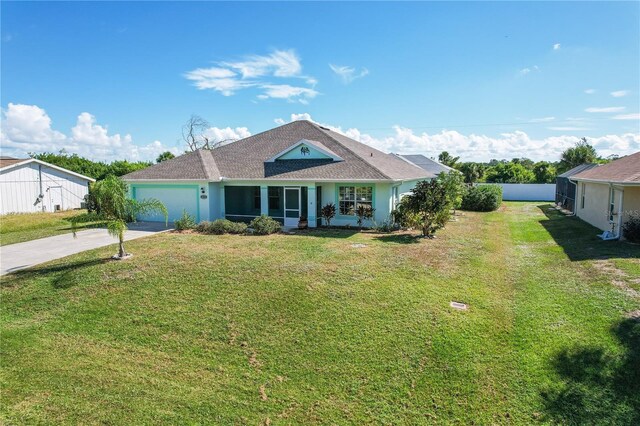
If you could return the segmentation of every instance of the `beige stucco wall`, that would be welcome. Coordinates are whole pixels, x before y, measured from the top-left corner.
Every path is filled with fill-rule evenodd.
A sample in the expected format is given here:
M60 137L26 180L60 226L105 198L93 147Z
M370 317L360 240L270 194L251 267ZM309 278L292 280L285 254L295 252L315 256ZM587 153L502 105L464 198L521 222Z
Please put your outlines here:
M576 214L579 218L602 230L611 230L611 225L608 219L609 199L609 185L596 183L580 182L578 186L578 190L576 200L577 209ZM581 201L583 191L585 191L585 202L583 208Z

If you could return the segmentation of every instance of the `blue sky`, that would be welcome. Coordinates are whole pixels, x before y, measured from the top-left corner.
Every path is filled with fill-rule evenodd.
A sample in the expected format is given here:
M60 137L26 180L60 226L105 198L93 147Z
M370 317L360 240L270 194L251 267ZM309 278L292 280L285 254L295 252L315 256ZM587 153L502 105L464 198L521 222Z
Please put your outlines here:
M1 60L2 152L6 155L63 148L98 159L150 159L163 149L181 152L180 127L194 113L210 121L212 135L242 137L303 116L337 128L350 136L388 151L436 154L445 148L469 161L521 156L552 160L579 137L588 136L603 155L640 151L640 2L603 3L502 2L482 3L194 3L160 2L69 3L1 2Z

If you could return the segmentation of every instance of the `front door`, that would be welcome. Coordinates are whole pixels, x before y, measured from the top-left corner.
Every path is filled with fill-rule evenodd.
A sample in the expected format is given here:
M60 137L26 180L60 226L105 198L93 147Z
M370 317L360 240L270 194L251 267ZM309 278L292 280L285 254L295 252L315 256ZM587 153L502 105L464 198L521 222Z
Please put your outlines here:
M284 194L284 204L285 208L284 215L284 227L297 227L300 216L301 210L301 192L299 187L285 187Z
M63 203L62 192L62 186L55 186L53 187L49 187L48 191L49 193L49 208L51 212L59 211L64 209Z

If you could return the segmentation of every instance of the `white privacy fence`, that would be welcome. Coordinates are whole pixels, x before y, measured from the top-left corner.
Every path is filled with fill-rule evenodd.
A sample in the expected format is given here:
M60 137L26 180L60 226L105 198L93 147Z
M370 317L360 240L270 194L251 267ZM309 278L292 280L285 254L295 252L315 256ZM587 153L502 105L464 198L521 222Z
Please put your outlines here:
M530 184L524 183L520 184L498 183L494 185L497 185L501 186L503 191L503 200L508 201L555 201L556 185L554 184ZM481 183L479 185L487 185Z

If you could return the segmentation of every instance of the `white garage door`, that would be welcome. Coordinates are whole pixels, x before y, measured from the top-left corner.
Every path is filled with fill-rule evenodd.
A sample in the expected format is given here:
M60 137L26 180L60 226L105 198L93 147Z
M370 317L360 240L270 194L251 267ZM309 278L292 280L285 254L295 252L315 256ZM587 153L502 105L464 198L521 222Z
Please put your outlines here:
M134 186L135 195L135 199L139 200L154 198L159 200L167 207L169 223L181 218L184 209L198 221L200 220L198 212L199 192L199 187L194 185L186 187L158 186L149 187L139 186ZM139 217L138 220L149 221L164 221L163 214L153 214Z

